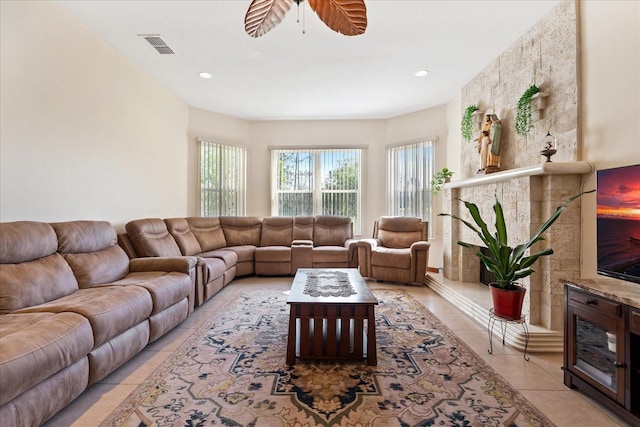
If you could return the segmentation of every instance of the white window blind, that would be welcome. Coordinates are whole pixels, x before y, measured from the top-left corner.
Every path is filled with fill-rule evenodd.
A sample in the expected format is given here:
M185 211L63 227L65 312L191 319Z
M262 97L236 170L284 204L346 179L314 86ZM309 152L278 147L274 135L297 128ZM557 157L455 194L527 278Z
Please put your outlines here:
M434 145L433 140L424 140L397 145L387 148L387 182L388 214L394 216L410 216L419 217L427 221L431 221L431 207L432 203L430 183L434 167Z
M351 218L354 226L354 234L360 234L361 208L361 179L362 149L272 149L272 215L281 216L310 215L332 215L347 216Z
M200 215L205 216L226 216L245 215L246 183L246 162L247 152L246 148L214 142L198 140L200 160Z

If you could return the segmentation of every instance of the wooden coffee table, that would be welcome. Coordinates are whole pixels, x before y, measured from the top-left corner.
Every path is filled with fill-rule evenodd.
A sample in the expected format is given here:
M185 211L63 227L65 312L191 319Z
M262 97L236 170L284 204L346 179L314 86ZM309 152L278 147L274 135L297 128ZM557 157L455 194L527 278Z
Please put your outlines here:
M306 268L297 270L287 302L290 306L290 314L286 363L293 366L297 357L301 359L315 359L336 360L340 359L357 360L367 359L367 365L377 366L375 320L374 308L378 302L359 273L357 269L341 269L337 268L317 269Z

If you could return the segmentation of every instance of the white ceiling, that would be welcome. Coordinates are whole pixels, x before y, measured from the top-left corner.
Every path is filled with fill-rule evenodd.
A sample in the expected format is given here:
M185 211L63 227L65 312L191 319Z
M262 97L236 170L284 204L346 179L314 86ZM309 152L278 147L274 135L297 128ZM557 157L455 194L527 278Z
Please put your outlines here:
M324 25L307 4L300 8L301 20L304 13L306 33L302 33L302 23L296 23L298 10L295 3L281 24L262 37L255 39L245 34L243 20L251 0L157 1L59 0L63 5L108 42L191 106L248 120L323 119L384 119L444 104L453 99L462 87L557 4L559 0L500 0L494 1L464 0L366 0L368 27L364 35L349 37L334 32ZM137 34L159 34L174 51L176 55L160 55ZM416 78L414 73L422 68L429 71L428 77ZM199 77L200 71L209 71L214 77L207 80Z

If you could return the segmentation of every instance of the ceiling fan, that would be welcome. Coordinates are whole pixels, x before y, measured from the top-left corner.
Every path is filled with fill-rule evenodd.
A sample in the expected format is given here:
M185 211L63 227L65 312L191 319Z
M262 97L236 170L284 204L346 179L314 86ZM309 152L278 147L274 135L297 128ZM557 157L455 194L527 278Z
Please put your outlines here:
M366 7L363 0L308 0L309 6L328 27L337 32L345 35L352 36L363 34L367 26ZM294 2L299 6L305 0L253 0L248 9L245 16L245 29L248 34L255 38L262 36L279 24Z

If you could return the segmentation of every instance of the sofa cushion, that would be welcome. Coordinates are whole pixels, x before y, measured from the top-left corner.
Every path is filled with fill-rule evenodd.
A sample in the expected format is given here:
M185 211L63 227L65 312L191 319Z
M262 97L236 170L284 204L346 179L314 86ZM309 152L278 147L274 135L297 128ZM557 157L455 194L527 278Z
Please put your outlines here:
M378 220L376 237L382 241L382 246L390 248L408 248L413 243L422 239L422 221L420 218L406 217L383 217Z
M23 308L41 304L69 295L78 289L78 283L70 267L60 254L55 254L33 261L16 264L0 264L0 313L6 313Z
M261 262L291 262L291 248L286 246L268 246L266 247L260 247L256 248L255 257L256 263Z
M211 282L219 278L224 277L224 273L226 272L227 268L223 260L216 258L201 258L205 261L206 277L206 282Z
M28 221L0 223L0 313L5 313L22 308L40 304L68 295L78 289L78 284L71 269L62 256L56 253L58 245L56 234L53 228L47 223Z
M114 246L106 250L85 254L65 254L64 257L71 267L78 281L79 286L83 288L111 282L120 279L128 274L129 268L129 258L119 246Z
M293 217L268 217L263 219L260 246L264 247L269 246L291 246L293 239Z
M312 248L312 260L314 265L318 264L333 263L340 265L348 263L349 259L349 251L346 247L336 246L320 246Z
M0 377L4 385L12 385L0 387L0 406L79 360L90 352L94 343L91 328L87 319L76 313L31 313L27 314L4 314L0 323Z
M232 268L237 264L238 260L238 255L235 251L224 249L220 249L199 254L200 257L207 258L216 258L221 259L224 263L226 269Z
M371 253L371 266L381 266L402 269L411 269L411 263L410 248L397 248L379 247Z
M261 232L262 222L261 218L255 217L224 217L219 217L219 218L225 237L228 247L249 245L256 246L260 246Z
M171 234L179 247L181 252L183 255L192 256L202 252L200 244L191 230L188 222L186 218L173 218L169 219L165 219L164 221L170 234Z
M313 238L315 246L343 246L346 240L352 237L352 225L350 217L334 216L315 216Z
M121 279L129 272L129 259L125 252L117 243L117 233L110 223L103 221L70 221L72 222L51 223L58 237L58 252L62 254L71 267L81 288L107 283Z
M256 247L252 245L245 245L243 246L239 246L227 247L226 250L233 251L237 256L237 263L244 263L248 262L253 263L255 258L255 253Z
M83 357L72 365L65 368L21 394L4 406L0 406L0 418L5 426L40 426L76 398L87 388L89 368L88 363L88 357Z
M292 218L294 219L293 229L293 240L313 240L314 216L296 216Z
M47 303L22 309L14 313L37 313L48 312L52 313L71 312L82 315L89 320L94 335L94 347L98 347L109 340L146 319L150 316L153 307L151 297L148 291L139 286L97 286L92 288L80 289L72 294Z
M179 247L173 237L167 229L166 223L162 219L156 218L147 218L128 222L124 227L139 257L166 257L181 256L182 254Z
M27 221L12 222L0 223L0 264L15 264L23 262L31 261L51 255L57 251L58 244L55 232L51 226L47 223Z
M222 230L219 218L215 217L191 217L186 218L190 229L199 243L201 248L201 252L206 252L226 247L227 244L223 230Z
M192 282L190 277L186 274L175 272L138 272L132 273L120 280L112 283L112 285L133 285L143 287L150 293L153 303L152 314L155 314L179 302L186 297L191 295Z

